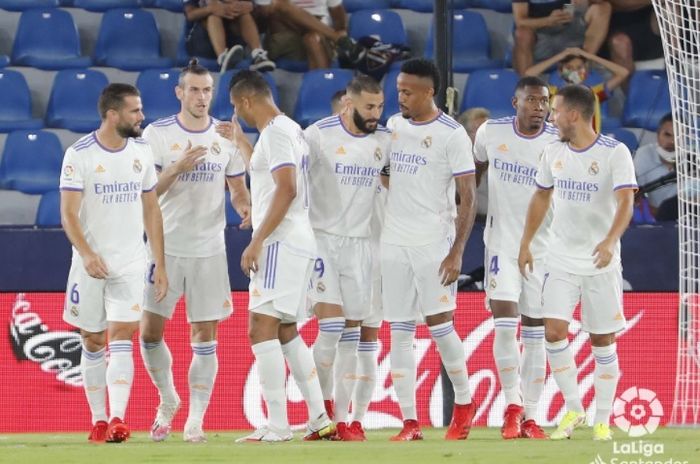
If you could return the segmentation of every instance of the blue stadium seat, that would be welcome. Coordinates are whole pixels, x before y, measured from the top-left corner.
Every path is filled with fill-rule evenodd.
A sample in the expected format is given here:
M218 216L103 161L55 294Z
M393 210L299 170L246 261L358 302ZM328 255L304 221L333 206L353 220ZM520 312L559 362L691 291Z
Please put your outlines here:
M183 0L152 0L151 5L147 5L150 7L165 9L173 12L182 13L183 11Z
M623 112L622 122L624 127L636 127L655 131L662 116L671 111L670 97L666 70L653 70L649 71L636 71L631 78Z
M231 119L233 113L233 109L230 102L229 91L229 84L234 75L240 70L230 70L220 75L214 98L212 102L211 114L217 119L226 121ZM270 86L273 98L275 102L279 102L279 95L277 87L273 77L271 73L263 73L263 76ZM243 120L238 118L245 132L256 132L257 128L247 126Z
M392 0L373 0L371 3L366 0L343 0L343 5L346 11L350 13L353 13L357 11L367 9L368 7L372 8L381 9L388 9L392 7ZM368 5L369 2L372 5Z
M179 112L180 108L180 102L175 95L175 88L178 84L179 70L167 69L165 70L146 70L141 72L137 78L136 85L140 92L145 116L144 126L160 118L168 116Z
M620 127L620 119L616 117L611 116L609 112L608 101L601 103L602 129L605 131ZM600 74L594 70L591 69L585 83L591 87L605 82L605 78ZM556 69L549 74L549 84L561 88L566 84L561 77L558 71Z
M180 37L178 41L176 56L177 66L186 66L191 58L186 50L185 39L191 28L193 25L185 21L183 23L183 29ZM220 66L215 59L197 57L199 64L205 67L211 71L220 71Z
M474 107L485 107L491 112L491 118L497 118L512 115L515 113L511 100L516 86L519 79L518 75L512 70L500 69L493 69L491 70L477 70L470 74L466 83L464 94L460 110L461 112Z
M70 13L59 9L43 9L25 10L21 15L12 50L12 64L20 66L29 66L37 68L51 70L73 68L84 68L91 66L91 58L80 56L80 43L77 28Z
M44 193L58 188L63 152L60 141L55 134L41 130L37 131L22 131L14 131L8 135L0 165L0 186L5 189L16 190L29 194Z
M637 136L633 132L628 129L622 128L617 128L609 131L603 130L602 132L606 135L615 139L625 144L633 154L639 146L639 140Z
M111 9L122 8L139 8L141 4L140 0L73 0L73 7L80 8L90 11L97 12L104 12Z
M30 91L27 83L23 75L17 71L9 70L0 70L0 132L9 132L14 130L27 129L40 129L43 125L42 120L32 118L31 97Z
M407 37L405 28L401 18L396 12L389 10L372 9L359 11L351 15L349 23L348 33L352 38L357 39L367 36L374 36L385 43L403 45L407 44Z
M100 124L100 119L97 109L97 102L102 91L108 84L108 79L102 72L94 70L64 70L58 72L55 77L49 100L46 118L47 127L64 128L76 132L86 133L98 128Z
M384 103L384 109L381 120L384 125L390 117L399 112L398 97L398 93L396 85L396 81L400 70L395 69L390 71L385 75L383 83L383 91L385 100Z
M9 65L10 61L9 57L5 55L0 55L0 68L7 67L5 66Z
M353 76L353 72L345 69L329 69L325 70L313 70L305 73L299 90L294 113L294 118L303 128L314 122L330 114L330 101L334 93L346 87Z
M503 60L493 60L490 56L490 38L483 15L472 11L460 10L453 13L453 45L452 49L453 71L458 72L469 72L479 69L497 68L503 66ZM428 58L433 58L434 24L431 24L431 29L428 36L425 53Z
M419 12L433 12L433 8L434 0L398 0L394 2L394 8L408 9ZM454 0L454 8L459 9L466 8L470 6L471 0Z
M22 11L37 8L53 8L59 6L59 0L0 0L0 9L12 11Z
M104 13L102 19L95 49L95 60L98 65L113 67L131 71L147 69L160 69L172 67L173 63L171 59L160 56L160 37L154 17L150 12L139 9L114 9Z
M227 190L225 193L225 204L226 226L239 226L242 222L240 217L231 204L230 196L230 192Z
M60 202L60 190L53 190L43 194L38 206L35 224L40 227L61 227Z

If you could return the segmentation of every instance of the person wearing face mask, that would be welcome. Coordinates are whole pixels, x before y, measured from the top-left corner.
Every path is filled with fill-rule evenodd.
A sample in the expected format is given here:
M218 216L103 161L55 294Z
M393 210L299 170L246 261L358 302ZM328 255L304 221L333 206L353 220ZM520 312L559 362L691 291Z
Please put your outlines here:
M652 213L657 220L677 220L677 185L671 174L676 172L676 156L672 115L668 113L659 120L656 143L649 144L641 147L637 150L634 160L636 174L641 190L645 190ZM666 177L667 182L658 182Z
M575 47L566 49L554 56L530 67L525 72L525 76L539 76L555 65L562 80L567 84L579 84L586 85L590 72L590 62L596 63L610 72L612 76L605 82L590 86L596 99L595 111L592 124L597 134L601 132L601 119L600 104L606 101L611 95L613 90L620 86L628 78L629 72L625 67ZM558 88L550 83L549 87L552 98L556 93Z

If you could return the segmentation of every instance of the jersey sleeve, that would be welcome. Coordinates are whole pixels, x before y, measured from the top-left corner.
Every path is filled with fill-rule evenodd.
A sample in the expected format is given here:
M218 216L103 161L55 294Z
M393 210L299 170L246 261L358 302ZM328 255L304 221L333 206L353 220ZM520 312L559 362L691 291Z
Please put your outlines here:
M454 177L474 173L475 169L474 159L472 155L472 144L464 128L460 126L459 128L455 129L449 137L447 141L446 151L448 163Z
M72 146L66 150L63 160L60 181L59 185L61 190L72 191L84 191L84 185L83 168L79 160L78 155Z
M544 190L548 190L553 188L554 184L551 168L549 150L546 146L541 157L539 164L535 180L537 187Z
M225 175L228 177L237 177L245 174L246 168L245 163L239 149L230 141L222 139L222 150L229 160L226 166Z
M145 145L145 157L147 161L144 164L144 173L142 183L142 192L149 192L153 190L156 186L158 182L158 178L156 172L156 166L153 160L153 150L149 145Z
M318 127L314 123L306 128L303 132L305 141L306 141L309 147L309 161L312 162L319 158L320 152L320 132Z
M160 172L164 165L164 145L158 132L152 125L148 125L143 132L142 138L150 145L156 170Z
M474 157L477 162L485 163L489 162L487 149L486 142L487 135L486 131L487 121L480 126L477 130L475 137L473 148L473 153Z
M615 191L623 189L637 189L638 185L636 179L634 165L630 151L624 144L619 143L615 148L610 160L610 165L612 172L612 180L613 190Z
M269 128L263 142L263 150L268 162L270 173L280 168L289 166L296 167L297 163L294 157L294 147L290 136L283 131L273 126Z

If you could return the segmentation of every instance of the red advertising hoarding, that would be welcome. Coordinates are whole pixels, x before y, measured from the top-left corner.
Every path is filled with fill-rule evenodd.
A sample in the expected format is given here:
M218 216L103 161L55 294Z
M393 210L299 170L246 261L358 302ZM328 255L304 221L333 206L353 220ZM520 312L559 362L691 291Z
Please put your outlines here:
M0 363L3 369L3 380L0 384L0 432L85 431L90 425L90 416L82 387L80 372L80 338L77 332L62 321L63 294L53 293L0 293L0 318L5 326L5 336L0 338ZM665 411L662 423L667 423L671 411L676 374L676 354L678 343L678 295L669 293L629 293L624 296L628 328L619 335L618 350L622 374L618 394L633 386L655 391ZM219 369L216 385L204 425L206 430L245 429L259 426L264 420L264 410L254 360L247 338L247 293L237 291L234 295L235 314L220 326L218 347ZM483 305L484 293L459 293L455 322L467 355L471 387L478 409L475 421L477 425L499 426L505 406L492 356L493 322ZM419 420L424 425L442 426L442 391L438 353L425 326L419 326L416 335L416 354L418 361L417 401ZM368 428L400 426L400 414L389 373L389 330L385 324L380 333L379 379L365 423ZM180 431L186 418L187 404L187 373L191 356L189 333L182 306L177 308L176 315L167 328L166 339L173 354L176 386L183 400L182 408L173 426ZM147 430L153 419L159 398L144 369L135 343L135 377L126 420L134 430ZM579 385L587 408L593 400L593 357L586 335L575 322L570 330L579 370ZM539 412L539 420L544 425L554 424L562 414L563 400L552 377L548 374ZM295 426L303 426L306 419L306 407L292 377L288 375L289 421ZM313 343L317 329L316 320L310 320L299 329L307 344Z

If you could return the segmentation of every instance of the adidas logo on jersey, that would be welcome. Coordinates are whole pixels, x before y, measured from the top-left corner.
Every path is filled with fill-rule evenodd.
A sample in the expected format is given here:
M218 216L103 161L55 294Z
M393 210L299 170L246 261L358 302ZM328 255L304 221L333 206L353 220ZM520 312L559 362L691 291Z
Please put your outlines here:
M347 154L343 146L341 146L336 150L336 154L341 155Z
M251 293L252 296L255 297L260 297L261 295L258 289L253 289L253 291Z
M439 300L442 303L449 303L449 299L447 295L443 295Z
M141 311L141 308L139 304L136 304L131 307L131 309L132 311L139 312Z
M224 301L223 306L224 309L227 309L231 307L231 302L229 300L225 300L227 301Z
M178 143L174 143L170 148L171 151L180 151L181 149L180 145Z
M95 170L96 173L102 173L106 172L105 168L100 164L98 164Z
M506 144L502 144L498 146L497 149L502 152L508 152L509 150L507 145Z

